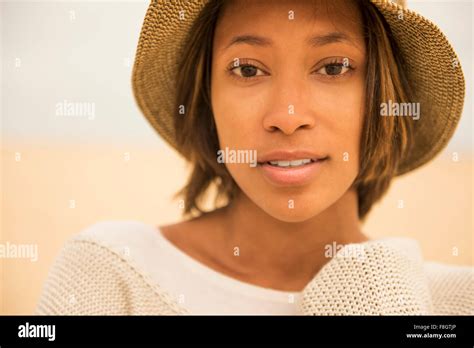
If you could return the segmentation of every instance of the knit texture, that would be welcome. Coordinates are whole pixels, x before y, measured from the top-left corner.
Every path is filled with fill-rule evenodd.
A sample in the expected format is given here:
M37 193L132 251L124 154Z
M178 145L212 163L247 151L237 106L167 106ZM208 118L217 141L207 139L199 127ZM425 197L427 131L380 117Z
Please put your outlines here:
M164 314L178 314L186 312L168 294L152 283L121 256L102 246L86 241L75 241L66 244L52 268L42 294L37 310L37 314L66 315L120 315L135 314L139 315Z
M388 238L356 244L345 245L328 261L305 288L299 305L304 315L474 315L473 267L455 266L423 261L417 242L406 238ZM133 222L123 222L118 230L116 222L102 222L93 225L67 242L56 259L45 282L36 313L46 315L163 315L192 314L179 303L178 299L164 291L153 279L153 241L155 230L146 225Z

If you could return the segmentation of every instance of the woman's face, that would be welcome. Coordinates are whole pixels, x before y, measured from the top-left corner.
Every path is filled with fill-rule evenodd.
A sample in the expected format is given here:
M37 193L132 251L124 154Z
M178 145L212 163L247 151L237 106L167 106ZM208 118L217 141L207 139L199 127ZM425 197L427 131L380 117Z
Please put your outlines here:
M347 0L313 1L277 0L236 0L227 4L217 23L213 47L211 91L212 106L221 149L230 151L245 150L256 151L258 166L253 166L248 163L226 163L228 170L243 192L258 206L276 219L289 222L304 221L321 213L335 203L347 192L357 175L359 168L359 144L364 113L366 57L361 17L355 3ZM243 156L232 159L229 155L227 161L245 160Z

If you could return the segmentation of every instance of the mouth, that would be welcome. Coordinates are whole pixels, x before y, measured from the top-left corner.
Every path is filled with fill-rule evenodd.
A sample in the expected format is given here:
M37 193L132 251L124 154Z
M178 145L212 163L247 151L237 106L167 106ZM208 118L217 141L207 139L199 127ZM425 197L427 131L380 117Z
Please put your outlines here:
M306 158L287 160L272 160L258 163L258 167L266 180L273 186L282 187L292 187L308 185L316 178L323 168L328 160L328 156L323 158Z
M306 158L301 158L303 159L289 160L276 160L268 161L261 163L258 164L262 165L264 164L269 165L274 167L285 168L293 168L298 167L305 166L309 164L314 163L318 161L318 159Z

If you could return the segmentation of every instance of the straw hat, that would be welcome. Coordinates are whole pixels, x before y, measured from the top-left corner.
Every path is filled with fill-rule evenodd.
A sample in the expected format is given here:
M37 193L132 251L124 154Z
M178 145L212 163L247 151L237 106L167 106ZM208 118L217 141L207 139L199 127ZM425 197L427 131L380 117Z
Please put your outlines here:
M374 0L366 0L372 2L385 18L392 30L406 64L406 71L410 81L415 81L415 93L421 106L420 119L415 122L415 143L410 153L402 160L397 171L397 176L412 170L429 161L444 148L453 134L462 113L465 90L464 76L456 54L445 36L436 25L415 12L405 8L404 1ZM178 150L174 136L175 98L174 81L180 52L192 23L208 0L172 0L170 1L152 1L146 14L140 36L133 70L132 83L135 98L145 117L157 132L171 145ZM184 19L179 15L184 13Z

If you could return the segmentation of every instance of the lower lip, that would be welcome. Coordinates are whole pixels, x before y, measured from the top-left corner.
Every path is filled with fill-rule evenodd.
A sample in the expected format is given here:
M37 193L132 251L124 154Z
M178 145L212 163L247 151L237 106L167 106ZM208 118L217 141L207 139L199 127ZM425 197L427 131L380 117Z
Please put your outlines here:
M295 167L281 167L273 166L267 163L259 164L259 168L261 169L264 176L271 184L278 186L301 186L310 183L320 171L322 166L327 160L327 158L304 165Z

